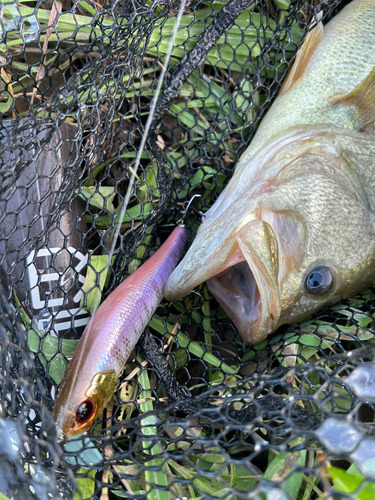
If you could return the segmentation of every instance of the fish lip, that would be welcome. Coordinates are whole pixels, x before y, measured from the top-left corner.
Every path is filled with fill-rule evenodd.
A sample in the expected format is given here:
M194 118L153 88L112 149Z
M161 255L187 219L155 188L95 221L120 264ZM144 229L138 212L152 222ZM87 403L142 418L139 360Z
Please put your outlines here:
M167 300L174 301L179 299L190 291L187 290L186 284L194 273L194 271L191 271L182 275L182 276L178 274L178 266L173 273L169 277L165 285L164 292L165 297Z
M219 262L211 261L210 265L207 265L204 274L197 273L197 269L188 270L184 269L184 259L175 269L169 277L164 288L164 295L167 300L174 301L179 299L192 291L197 286L214 276L223 269L223 265Z
M208 235L203 229L199 231L195 240L185 256L169 277L164 288L164 294L167 300L177 300L190 292L197 286L210 279L235 263L244 260L243 256L235 253L238 246L235 239L235 228L228 234L217 245L217 233L216 229L222 230L222 228L213 228L208 228Z

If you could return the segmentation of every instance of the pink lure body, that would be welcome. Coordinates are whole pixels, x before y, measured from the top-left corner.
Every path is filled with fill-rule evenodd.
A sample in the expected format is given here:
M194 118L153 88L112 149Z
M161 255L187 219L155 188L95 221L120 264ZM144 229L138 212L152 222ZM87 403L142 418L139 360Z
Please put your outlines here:
M69 364L59 389L54 408L54 415L58 430L68 436L82 433L90 428L103 409L103 401L109 398L104 393L96 397L96 393L107 390L96 385L93 392L93 381L98 374L109 373L118 378L121 374L132 351L163 297L165 284L180 258L187 240L187 230L182 226L177 226L163 245L150 258L115 289L101 305L86 327L73 358ZM77 422L77 409L88 399L93 409L88 422L84 421Z

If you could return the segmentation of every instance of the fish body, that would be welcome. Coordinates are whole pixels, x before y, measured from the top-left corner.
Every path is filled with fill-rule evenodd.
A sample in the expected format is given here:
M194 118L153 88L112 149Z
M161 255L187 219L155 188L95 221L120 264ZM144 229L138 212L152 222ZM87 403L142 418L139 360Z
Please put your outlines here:
M206 214L195 239L187 254L168 280L165 291L166 299L176 300L204 281L233 321L244 339L252 343L259 343L282 324L298 322L325 306L332 304L375 282L375 145L374 138L375 102L375 0L354 0L323 28L320 22L308 35L284 84L279 95L262 121L250 145L240 159L232 178L216 202Z
M58 431L67 437L80 434L90 429L112 397L128 358L163 297L163 290L167 279L178 262L187 240L187 230L182 226L177 226L166 241L157 252L115 289L101 305L86 327L78 346L61 383L54 407L54 416Z

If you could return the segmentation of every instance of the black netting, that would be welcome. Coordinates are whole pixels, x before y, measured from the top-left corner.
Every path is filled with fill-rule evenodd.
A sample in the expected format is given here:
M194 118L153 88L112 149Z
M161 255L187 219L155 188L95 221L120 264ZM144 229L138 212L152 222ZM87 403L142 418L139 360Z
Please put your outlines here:
M2 117L0 132L0 334L1 338L0 491L9 498L144 498L148 500L175 498L275 499L374 498L374 436L374 290L366 290L296 326L283 328L257 347L244 344L231 322L204 285L177 303L162 302L126 368L112 402L89 434L59 444L51 412L57 387L95 306L159 247L180 218L187 201L197 194L185 218L191 242L201 221L200 212L207 212L227 183L238 160L277 93L310 24L321 11L325 22L349 2L337 0L191 1L185 5L167 68L165 64L181 3L169 1L1 1L0 6L0 110ZM136 176L136 161L162 68L167 70Z

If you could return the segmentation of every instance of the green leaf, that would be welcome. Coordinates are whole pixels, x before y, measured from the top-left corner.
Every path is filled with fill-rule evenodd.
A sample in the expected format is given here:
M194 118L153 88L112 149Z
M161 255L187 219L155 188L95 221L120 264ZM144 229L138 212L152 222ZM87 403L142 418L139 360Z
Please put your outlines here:
M89 205L102 210L106 210L111 213L115 212L114 211L113 200L116 194L115 187L99 186L82 186L75 191L82 199L89 202Z
M198 342L194 341L190 341L188 337L182 332L178 331L176 335L179 346L183 348L188 348L189 352L211 364L216 367L222 369L226 373L233 375L237 374L238 369L232 367L223 362L219 359L213 354L206 350L203 345ZM150 320L149 326L161 334L167 336L171 334L173 328L168 322L167 325L168 333L165 332L165 328L164 323L160 318L154 317ZM172 340L175 342L174 336L172 336Z
M79 3L79 5L85 8L88 12L94 16L97 12L90 4L85 1L81 0Z
M249 491L255 486L255 481L249 471L245 467L237 465L232 464L231 467L231 478L230 476L231 487L233 487L240 491Z
M217 453L204 453L199 456L200 459L210 463L213 464L222 464L226 462L228 458L225 455Z
M32 352L37 353L42 352L46 359L49 360L58 352L61 351L68 358L72 357L75 351L78 344L78 340L66 339L60 339L54 336L46 334L46 335L41 332L37 332L34 330L29 330L28 335L28 343L29 347Z
M299 343L309 347L316 347L320 345L321 343L321 339L313 335L301 335L298 339L298 341Z
M321 339L314 335L306 334L301 335L297 335L293 334L293 335L289 337L287 336L281 337L286 341L288 341L288 343L294 343L298 342L300 344L310 347L316 347L320 345L321 345L322 341ZM255 346L256 349L259 346Z
M362 483L365 478L360 474L351 474L347 471L333 466L327 466L328 470L330 474L331 479L335 487L335 490L342 493L352 493L357 490ZM359 500L359 495L355 497Z
M193 480L193 484L198 488L209 495L213 497L220 498L227 500L235 500L234 495L230 495L228 488L223 488L222 482L215 479L208 479L201 477L198 474Z
M61 354L57 354L49 363L47 363L46 359L43 355L39 354L38 357L44 368L47 369L47 364L48 366L48 374L58 386L61 382L65 372L68 364L65 358Z
M278 7L284 10L288 10L290 5L290 0L276 0Z
M28 330L28 344L31 351L37 354L41 363L46 370L48 366L48 373L56 384L60 384L68 364L64 356L71 357L74 353L78 344L78 340L63 339L34 330Z
M89 475L85 478L77 477L76 481L77 483L77 487L74 495L73 500L88 500L92 498L94 494L95 490L95 475L96 471L93 469L82 469L78 472L81 474L87 473Z
M83 286L83 290L86 294L86 306L89 311L93 315L101 302L102 292L111 269L108 267L109 255L92 255L90 259L90 263L87 267L85 282ZM81 300L81 308L84 303L84 295Z
M184 198L196 187L201 185L205 181L211 178L218 172L210 167L206 166L198 170L195 174L189 181L188 185L186 185L183 189L178 192L178 198Z
M224 475L228 474L228 470L226 466L225 467L225 462L212 462L199 458L197 462L196 466L198 470L203 470L207 472L214 472L220 469L220 475L224 474Z
M25 327L26 328L30 328L31 324L31 321L24 308L22 307L20 302L14 290L14 297L16 305L20 314L21 319Z
M374 318L365 313L359 309L352 307L348 310L345 308L347 307L342 304L338 304L337 306L334 306L334 310L347 317L351 319L353 317L354 321L358 322L361 327L364 327L374 321Z
M78 343L78 340L60 339L55 336L49 335L35 329L31 329L27 332L28 340L28 345L31 351L38 355L38 359L46 370L48 366L48 373L56 384L60 384L67 366L67 362L64 356L71 357L75 351ZM26 328L30 328L31 321L22 307L17 297L15 295L15 301L20 311L21 318Z
M359 469L354 463L347 471L330 465L326 466L334 485L334 489L340 493L351 494L355 492L355 496L356 500L373 500L375 497L375 483L367 481L362 474Z
M279 453L269 464L264 474L263 479L273 482L284 482L283 488L292 498L296 499L300 491L303 479L303 473L299 472L293 472L297 466L304 466L306 459L306 449L289 453Z
M3 91L1 93L2 98L3 97L7 96L7 100L4 102L0 102L0 111L1 113L5 113L11 109L13 101L13 97L12 96L9 92Z
M159 457L163 455L163 450L159 444L152 445L152 441L142 440L142 446L146 454L157 457L145 463L145 478L147 482L147 500L169 500L169 495L167 489L168 483L168 479L164 471L165 465L164 460ZM140 406L142 412L147 414L141 421L141 431L146 436L157 436L158 431L155 426L156 422L156 416L148 413L153 411L153 406L151 388L147 370L143 369L140 374L138 379L142 389L139 399L144 399ZM159 467L161 470L154 470Z
M152 165L151 167L147 169L145 177L146 177L146 183L153 192L157 187L157 167L156 165Z
M122 222L128 222L136 220L143 219L150 215L154 208L152 203L148 203L143 206L139 205L126 209L124 216L123 214ZM95 223L100 229L100 226L104 226L109 227L120 222L120 213L117 213L116 217L110 216L102 216L94 217L90 215L86 215L86 223L92 223L95 219Z

